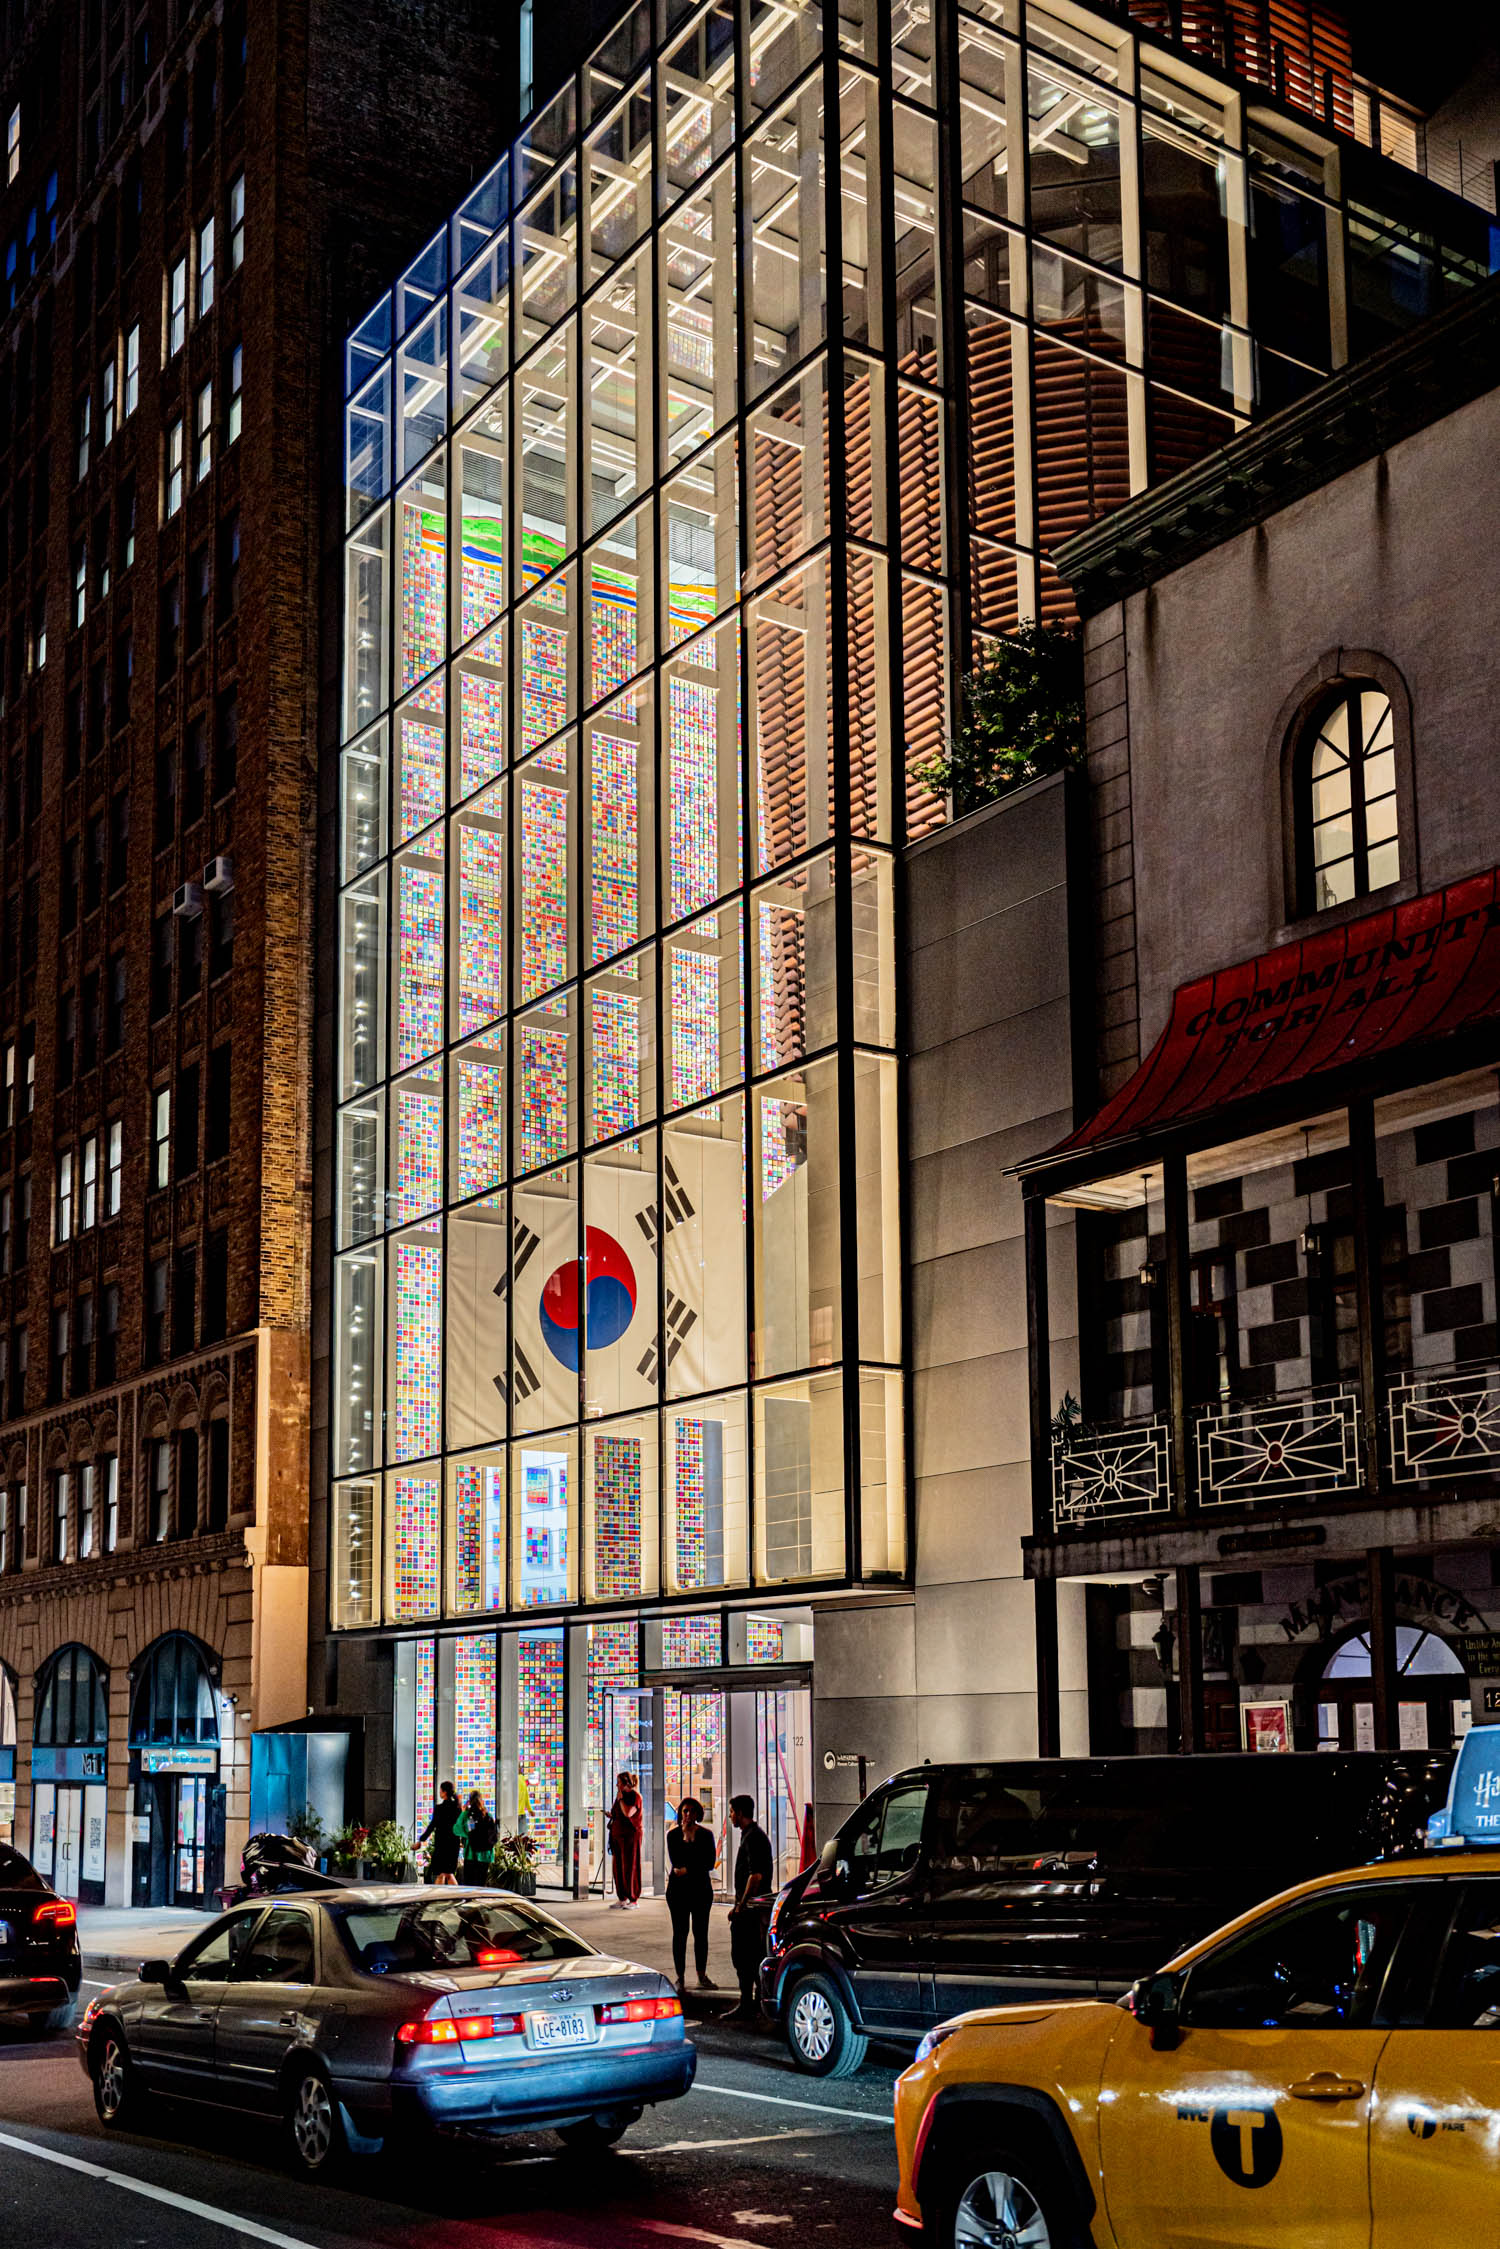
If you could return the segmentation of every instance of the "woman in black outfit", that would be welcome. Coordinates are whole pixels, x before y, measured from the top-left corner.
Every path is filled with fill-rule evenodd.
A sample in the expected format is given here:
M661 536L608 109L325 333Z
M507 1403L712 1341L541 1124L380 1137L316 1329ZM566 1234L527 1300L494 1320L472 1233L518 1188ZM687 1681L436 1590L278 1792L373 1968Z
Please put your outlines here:
M695 1798L684 1797L679 1806L677 1824L668 1830L666 1841L670 1867L667 1896L672 1927L673 1952L678 1992L684 1992L688 1930L691 1922L698 1988L711 1991L717 1987L707 1973L709 1917L713 1900L713 1872L718 1858L714 1835L703 1826L703 1807Z
M418 1839L419 1844L432 1835L431 1878L436 1885L456 1886L461 1840L459 1829L463 1816L462 1807L453 1781L444 1781L441 1785L439 1799L431 1817Z

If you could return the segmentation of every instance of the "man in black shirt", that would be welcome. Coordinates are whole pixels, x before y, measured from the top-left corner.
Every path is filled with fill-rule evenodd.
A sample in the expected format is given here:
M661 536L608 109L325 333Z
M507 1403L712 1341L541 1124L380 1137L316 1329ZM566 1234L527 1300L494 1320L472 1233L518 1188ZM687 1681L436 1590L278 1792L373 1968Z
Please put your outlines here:
M732 1961L739 1981L740 2001L724 2021L754 2026L759 2024L758 1973L766 1948L766 1932L772 1898L773 1855L769 1838L755 1820L755 1800L749 1795L735 1795L729 1802L730 1817L740 1837L735 1866L735 1902L730 1911Z

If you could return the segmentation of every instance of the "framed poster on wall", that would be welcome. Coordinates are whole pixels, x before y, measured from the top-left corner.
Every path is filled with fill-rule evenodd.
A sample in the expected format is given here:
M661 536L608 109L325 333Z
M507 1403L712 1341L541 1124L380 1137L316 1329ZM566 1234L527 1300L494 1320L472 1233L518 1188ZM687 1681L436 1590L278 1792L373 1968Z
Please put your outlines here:
M1254 1752L1289 1752L1292 1747L1290 1701L1284 1699L1247 1702L1241 1704L1242 1739L1245 1749Z

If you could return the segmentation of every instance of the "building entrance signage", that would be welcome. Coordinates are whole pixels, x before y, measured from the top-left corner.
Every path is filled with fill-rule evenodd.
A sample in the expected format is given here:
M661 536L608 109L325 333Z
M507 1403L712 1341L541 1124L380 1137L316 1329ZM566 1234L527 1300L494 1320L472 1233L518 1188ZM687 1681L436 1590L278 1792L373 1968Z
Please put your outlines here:
M1454 1651L1466 1658L1466 1668L1473 1674L1484 1674L1487 1660L1500 1646L1500 1634L1484 1630L1480 1613L1458 1592L1426 1577L1398 1573L1395 1580L1395 1606L1407 1619L1420 1621L1462 1636ZM1329 1581L1307 1600L1291 1603L1279 1623L1286 1640L1293 1641L1314 1625L1326 1634L1346 1620L1367 1621L1371 1610L1368 1574L1360 1570L1345 1578Z
M31 1767L33 1780L60 1781L105 1780L107 1771L107 1750L103 1747L54 1746L38 1745L33 1748Z
M165 1745L157 1747L143 1747L139 1752L141 1774L147 1775L196 1774L213 1774L217 1773L218 1753L214 1746Z

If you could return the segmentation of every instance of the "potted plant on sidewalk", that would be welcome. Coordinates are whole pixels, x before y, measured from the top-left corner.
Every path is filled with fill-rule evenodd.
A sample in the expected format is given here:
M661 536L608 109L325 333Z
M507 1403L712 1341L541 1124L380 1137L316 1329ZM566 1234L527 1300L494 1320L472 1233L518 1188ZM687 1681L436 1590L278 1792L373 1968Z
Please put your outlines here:
M535 1861L538 1847L529 1836L507 1835L501 1837L496 1846L493 1868L495 1886L523 1896L534 1897L536 1893Z
M369 1832L365 1845L366 1863L380 1880L397 1883L410 1879L409 1868L411 1845L406 1832L396 1821L390 1819L377 1823Z
M369 1831L363 1822L348 1822L332 1838L330 1853L334 1871L351 1879L362 1876Z

